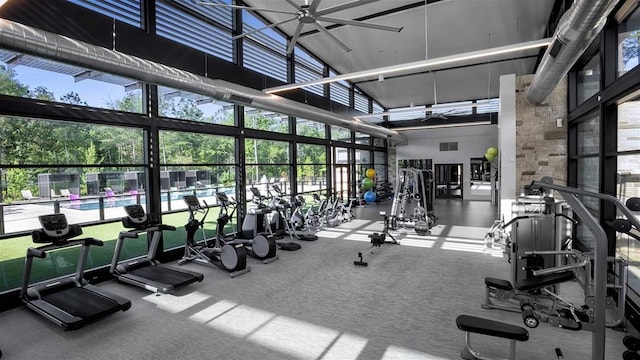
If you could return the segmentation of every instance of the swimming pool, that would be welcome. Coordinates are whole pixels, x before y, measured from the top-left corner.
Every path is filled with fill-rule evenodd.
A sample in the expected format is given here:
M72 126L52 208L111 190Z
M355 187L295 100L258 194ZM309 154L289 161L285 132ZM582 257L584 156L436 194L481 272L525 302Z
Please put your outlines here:
M69 201L65 207L70 209L88 211L93 210L97 210L101 207L98 198L83 199ZM136 196L120 196L122 197L110 198L103 198L104 208L112 208L123 207L129 205L137 204ZM177 191L171 193L171 202L182 204L182 196L194 193L191 191ZM205 198L214 196L210 190L197 190L196 195L200 198ZM167 193L163 193L161 196L161 202L167 202ZM234 190L224 190L224 192L232 196L236 194ZM145 204L146 200L145 195L140 195L140 203Z

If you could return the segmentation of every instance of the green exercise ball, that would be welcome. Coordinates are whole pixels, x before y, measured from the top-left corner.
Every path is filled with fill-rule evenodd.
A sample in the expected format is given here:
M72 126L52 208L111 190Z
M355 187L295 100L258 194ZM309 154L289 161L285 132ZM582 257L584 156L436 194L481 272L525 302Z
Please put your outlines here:
M498 149L495 147L489 147L486 152L488 154L492 154L495 158L498 154Z
M374 183L372 179L370 178L364 178L362 181L362 188L365 190L369 190L373 188Z
M495 157L495 155L488 153L487 152L484 156L490 163L494 161Z

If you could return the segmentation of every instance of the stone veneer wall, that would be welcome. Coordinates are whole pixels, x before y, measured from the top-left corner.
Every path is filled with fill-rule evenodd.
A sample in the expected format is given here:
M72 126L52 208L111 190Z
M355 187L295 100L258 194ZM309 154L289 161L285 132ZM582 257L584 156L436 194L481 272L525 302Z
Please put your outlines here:
M521 192L526 185L545 176L550 176L559 184L566 184L567 172L567 140L568 136L567 125L567 81L565 77L543 103L536 105L531 104L526 98L526 90L531 83L534 75L516 76L516 178L516 191ZM562 127L557 127L557 119L562 119Z
M389 182L390 182L395 186L397 170L397 163L396 148L390 146L387 148L388 152L388 169L387 178Z

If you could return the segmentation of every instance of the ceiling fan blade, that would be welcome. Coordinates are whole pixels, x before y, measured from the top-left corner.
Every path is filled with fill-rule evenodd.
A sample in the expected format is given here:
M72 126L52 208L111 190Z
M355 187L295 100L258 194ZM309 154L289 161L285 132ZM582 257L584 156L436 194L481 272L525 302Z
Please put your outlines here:
M327 8L320 11L315 12L315 16L320 16L340 11L363 5L369 3L375 2L380 0L360 0L358 1L354 1L340 5L339 5L332 7Z
M235 9L240 9L252 11L260 11L278 13L293 15L297 14L295 12L287 11L283 11L268 9L257 8L245 6L234 5L226 4L222 4L206 2L198 1L197 4L201 5L212 6L225 7Z
M316 21L322 21L339 24L357 26L389 31L400 32L404 27L394 27L382 25L373 24L364 22L342 19L323 17L316 17Z
M290 5L294 7L298 10L302 10L302 8L292 0L286 0L286 2L290 4Z
M317 27L319 31L325 34L335 41L335 42L347 52L349 52L353 49L350 48L336 37L327 30L321 25L316 22L312 23Z
M232 37L233 41L234 40L245 37L246 36L266 29L275 27L285 23L293 21L297 19L297 17L292 17L294 18L287 19L273 24L249 31L243 33Z
M302 30L304 24L300 22L299 22L292 37L291 41L290 41L287 49L287 53L288 55L292 53L297 42L299 36Z
M315 14L318 7L321 1L322 0L313 0L309 7L309 9L310 13Z

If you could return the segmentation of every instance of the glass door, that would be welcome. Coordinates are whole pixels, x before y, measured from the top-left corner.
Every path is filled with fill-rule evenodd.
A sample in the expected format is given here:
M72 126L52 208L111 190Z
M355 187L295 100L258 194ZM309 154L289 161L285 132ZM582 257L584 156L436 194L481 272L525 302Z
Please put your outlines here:
M441 198L463 198L463 193L462 189L463 183L463 168L462 164L436 164L435 167L436 193L436 197Z
M338 164L334 165L333 184L333 189L336 197L341 198L345 201L351 198L351 173L349 165Z

